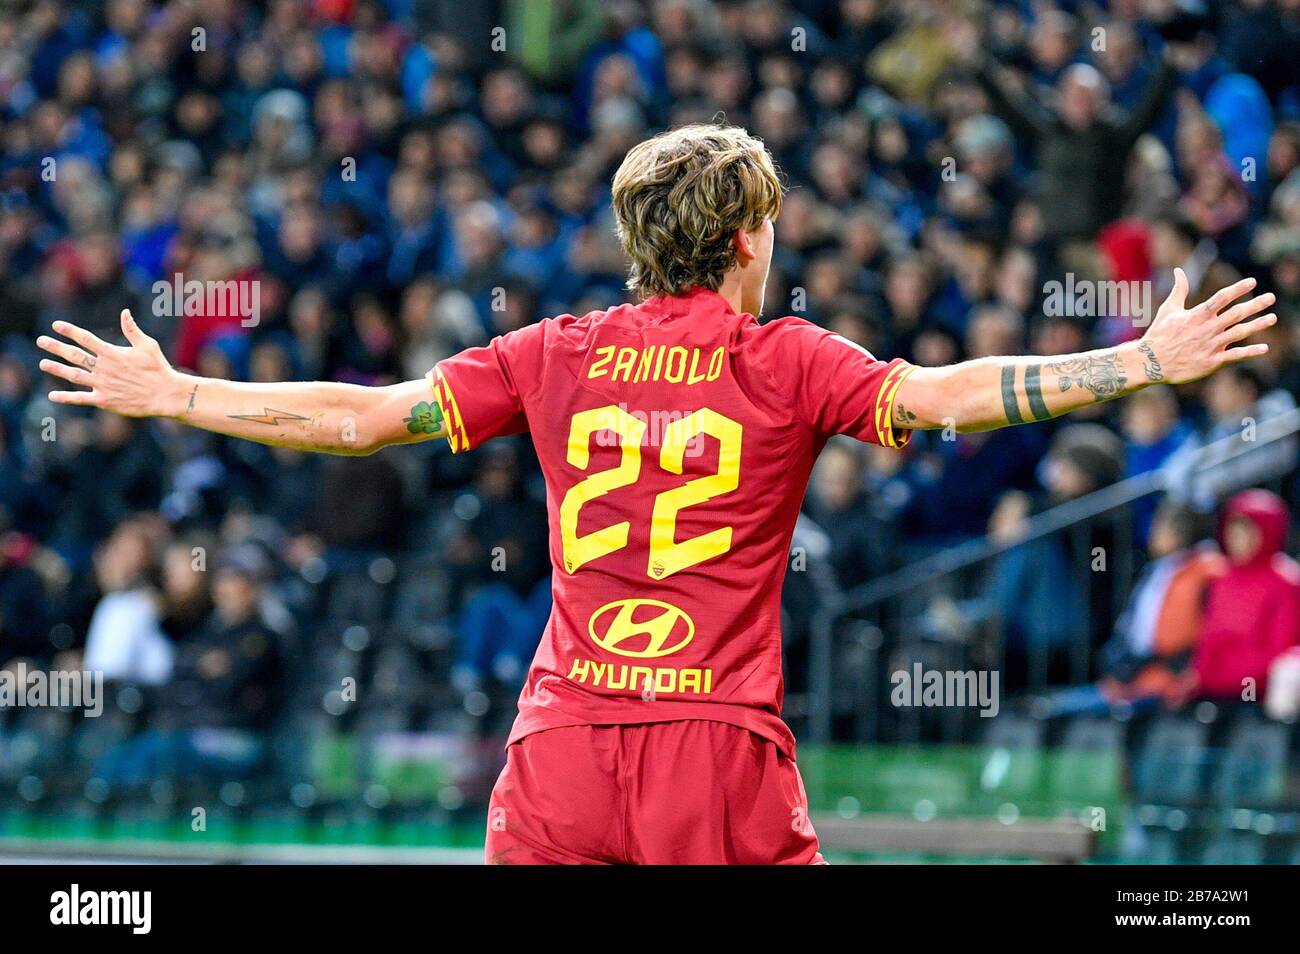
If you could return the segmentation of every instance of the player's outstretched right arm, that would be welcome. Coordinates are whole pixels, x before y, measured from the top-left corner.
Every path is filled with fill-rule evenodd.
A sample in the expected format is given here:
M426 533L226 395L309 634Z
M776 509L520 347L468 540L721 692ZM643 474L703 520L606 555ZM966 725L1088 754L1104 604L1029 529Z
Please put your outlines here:
M59 360L42 359L41 370L88 390L53 391L48 397L55 403L96 407L130 417L168 417L198 428L271 445L350 456L366 455L391 444L414 443L446 434L445 424L427 382L423 379L385 387L372 387L328 382L245 383L198 377L178 372L170 366L156 341L141 331L128 310L122 310L121 324L128 346L111 345L85 329L66 322L56 322L52 329L68 341L42 336L36 344Z

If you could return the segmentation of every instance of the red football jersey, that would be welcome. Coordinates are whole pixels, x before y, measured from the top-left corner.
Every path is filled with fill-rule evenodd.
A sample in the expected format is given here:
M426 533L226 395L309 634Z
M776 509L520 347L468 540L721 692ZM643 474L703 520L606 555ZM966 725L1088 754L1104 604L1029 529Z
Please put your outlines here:
M558 726L705 719L738 725L773 741L792 757L794 737L779 716L783 694L780 599L791 538L813 463L829 436L842 433L885 446L902 447L911 433L891 428L893 394L912 367L901 360L879 361L858 345L793 316L761 324L752 315L736 313L720 295L703 289L576 317L547 319L440 362L428 375L456 452L468 450L495 436L530 431L547 487L554 605L521 696L511 740Z

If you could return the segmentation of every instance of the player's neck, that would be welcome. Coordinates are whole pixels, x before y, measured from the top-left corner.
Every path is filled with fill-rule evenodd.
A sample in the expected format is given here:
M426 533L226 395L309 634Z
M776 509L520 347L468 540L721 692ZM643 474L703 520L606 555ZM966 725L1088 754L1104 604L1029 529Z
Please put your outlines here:
M738 314L743 313L743 295L739 275L733 270L725 275L716 293L727 301L733 311Z

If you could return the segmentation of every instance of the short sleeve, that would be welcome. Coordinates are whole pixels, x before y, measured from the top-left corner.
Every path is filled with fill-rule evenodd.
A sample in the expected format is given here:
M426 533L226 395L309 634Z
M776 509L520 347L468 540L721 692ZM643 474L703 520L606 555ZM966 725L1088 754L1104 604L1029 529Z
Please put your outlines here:
M901 359L886 361L877 359L867 350L843 337L802 319L787 318L771 324L779 325L772 337L773 373L779 379L786 376L796 416L821 436L843 434L885 447L902 448L911 439L911 429L895 431L892 421L893 400L898 386L915 367Z
M497 337L484 346L467 349L438 363L426 376L447 427L447 437L453 453L458 453L474 448L494 437L523 433L529 429L524 404L524 395L531 392L540 366L543 327L538 323Z

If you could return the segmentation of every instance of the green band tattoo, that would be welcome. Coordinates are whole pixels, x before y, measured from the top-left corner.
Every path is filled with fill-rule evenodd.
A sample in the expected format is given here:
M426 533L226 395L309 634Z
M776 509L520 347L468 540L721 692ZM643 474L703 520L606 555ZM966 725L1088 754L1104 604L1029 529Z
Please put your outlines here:
M436 403L420 402L411 407L409 418L403 418L408 430L411 434L435 434L440 430L443 424L443 414L441 408Z
M1011 424L1018 424L1025 423L1020 411L1015 386L1015 365L1009 363L1003 365L1001 369L1001 394L1007 421Z
M1041 366L1035 363L1027 366L1025 373L1025 390L1031 413L1035 421L1042 421L1050 418L1051 414L1043 398L1040 372Z

